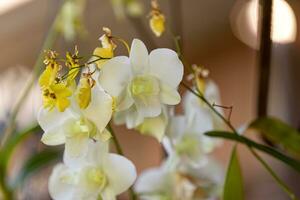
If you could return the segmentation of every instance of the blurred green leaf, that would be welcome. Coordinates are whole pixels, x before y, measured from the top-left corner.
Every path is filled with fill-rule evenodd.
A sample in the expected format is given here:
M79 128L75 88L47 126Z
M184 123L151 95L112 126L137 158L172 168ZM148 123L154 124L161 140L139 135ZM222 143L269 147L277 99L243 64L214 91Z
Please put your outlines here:
M226 139L235 141L247 145L248 147L252 147L270 155L288 165L300 173L300 162L290 157L285 155L277 150L273 148L262 144L256 143L256 142L245 137L244 136L235 134L230 132L222 131L209 131L211 132L206 132L205 135L212 137L218 137Z
M18 145L19 144L28 138L31 134L36 133L36 132L41 130L40 126L36 125L34 125L30 127L26 129L25 129L18 133L13 136L14 137L9 138L5 145L1 150L0 148L0 164L3 168L5 170L11 156L13 152Z
M294 128L278 119L267 117L263 117L265 118L260 118L253 121L249 126L249 127L258 131L271 141L278 144L282 145L285 149L292 153L294 153L300 155L300 133Z
M224 187L223 200L243 200L244 198L244 192L243 185L242 174L240 166L236 148L236 144L232 150L230 162L227 171L227 173Z
M40 170L44 167L48 166L61 158L62 154L62 151L59 149L46 149L33 155L26 161L21 170L19 173L18 177L17 177L14 185L22 185L27 177L35 173Z

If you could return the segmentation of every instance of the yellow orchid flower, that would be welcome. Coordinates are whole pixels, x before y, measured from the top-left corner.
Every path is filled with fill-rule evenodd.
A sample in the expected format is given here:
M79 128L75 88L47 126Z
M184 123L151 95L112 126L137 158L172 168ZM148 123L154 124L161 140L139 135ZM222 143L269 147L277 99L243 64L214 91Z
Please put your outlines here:
M114 49L116 48L116 44L113 42L112 37L111 31L109 28L105 27L103 27L104 34L99 38L99 39L101 43L101 47L97 47L94 51L93 53L94 57L97 57L94 59L104 58L97 61L96 64L98 68L101 68L106 61L114 56Z
M165 17L164 15L159 8L158 4L156 0L153 0L151 3L152 9L150 13L150 22L149 20L150 27L154 34L158 37L160 37L165 30Z
M42 90L44 108L49 108L47 109L51 110L55 107L57 107L60 112L63 112L70 104L70 100L69 102L68 97L70 97L72 93L65 83L61 82L60 81L58 77L58 73L61 67L60 66L56 61L57 55L58 54L53 51L50 51L46 52L46 57L44 61L45 65L46 63L46 68L39 78L39 84Z

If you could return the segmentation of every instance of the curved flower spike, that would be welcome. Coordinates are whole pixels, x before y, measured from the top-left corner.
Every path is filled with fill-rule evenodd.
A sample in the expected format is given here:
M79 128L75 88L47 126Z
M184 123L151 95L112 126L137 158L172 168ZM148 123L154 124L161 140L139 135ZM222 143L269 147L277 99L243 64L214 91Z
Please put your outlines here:
M107 61L103 67L99 77L99 82L108 93L116 99L116 112L122 112L123 117L128 129L129 128L133 128L141 124L145 118L151 118L159 116L161 114L163 105L175 105L179 103L181 98L177 90L177 88L183 76L183 65L175 52L169 49L155 49L149 55L146 47L143 42L137 39L133 39L129 58L125 56L118 56Z
M37 118L40 125L44 132L41 141L48 145L53 145L66 144L66 152L75 158L85 154L87 150L89 139L98 140L108 140L110 137L110 133L105 128L111 118L112 112L112 98L106 93L103 90L97 83L92 89L91 101L85 109L81 110L75 102L74 104L63 112L60 112L56 109L49 111L43 108L41 108Z
M108 148L103 148L104 144L97 142L90 141L88 153L83 162L80 162L81 165L74 167L69 160L66 164L58 164L54 169L50 177L48 186L51 197L55 200L98 200L99 198L105 200L115 200L117 195L126 191L134 182L136 178L136 171L135 167L131 161L124 157L113 153L108 153Z

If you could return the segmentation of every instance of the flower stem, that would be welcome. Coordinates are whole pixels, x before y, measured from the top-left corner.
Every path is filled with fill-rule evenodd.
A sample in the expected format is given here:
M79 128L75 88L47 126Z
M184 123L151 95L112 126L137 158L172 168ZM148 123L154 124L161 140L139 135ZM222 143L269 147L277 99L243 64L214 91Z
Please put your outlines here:
M113 129L110 123L108 125L108 129L110 132L112 136L112 139L116 148L117 153L123 156L124 156L124 153L119 142ZM130 199L133 200L137 200L137 197L132 187L132 185L129 189Z

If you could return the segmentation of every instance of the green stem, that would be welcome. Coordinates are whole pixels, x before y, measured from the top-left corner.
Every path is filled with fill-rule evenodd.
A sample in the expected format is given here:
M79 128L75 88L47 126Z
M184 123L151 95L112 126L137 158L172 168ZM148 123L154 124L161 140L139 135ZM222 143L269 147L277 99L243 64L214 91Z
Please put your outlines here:
M2 140L1 141L0 148L1 146L2 148L6 141L9 136L13 131L15 127L15 123L17 115L25 100L29 94L31 89L35 82L38 75L39 75L42 68L41 67L43 63L44 51L46 49L50 49L54 44L58 36L58 32L54 29L56 29L56 25L58 21L58 17L60 12L60 10L57 15L48 32L48 34L40 52L40 53L36 62L33 69L33 73L31 79L24 89L20 97L15 105L12 110L5 129Z
M196 96L200 98L218 117L233 131L234 135L235 136L239 136L238 132L236 130L229 120L228 120L220 113L215 109L213 105L210 104L210 103L198 89L197 92L196 92L186 84L183 82L181 82L181 86L182 85ZM241 142L243 142L244 143L255 157L261 159L259 160L263 160L264 159L260 158L258 154L253 154L256 152L252 151L251 151L251 147L249 143L247 138L243 137L240 137ZM284 182L280 180L278 176L276 176L276 179L274 178L279 186L291 197L291 193L289 189L287 191L287 187L283 187L281 183ZM271 168L269 167L267 163L263 162L265 163L261 163L266 169L269 173ZM277 180L278 178L280 181L279 183ZM272 173L270 174L274 177ZM265 148L262 149L266 150ZM294 193L293 196L295 196ZM270 153L269 151L268 153ZM271 155L273 155L272 153ZM288 191L290 192L287 192Z
M3 200L13 200L14 198L12 190L7 186L5 179L5 175L1 173L0 176L0 186L2 194L3 199L4 198Z
M252 153L256 158L265 168L270 174L280 187L287 193L290 198L290 199L294 200L298 200L298 199L289 188L277 175L272 169L252 148L249 148Z
M116 148L118 154L122 155L123 157L124 155L124 153L119 142L113 129L110 123L108 125L108 129L110 132L112 136L112 139ZM132 187L129 188L129 193L131 198L129 199L133 200L136 200L137 198L137 197Z

